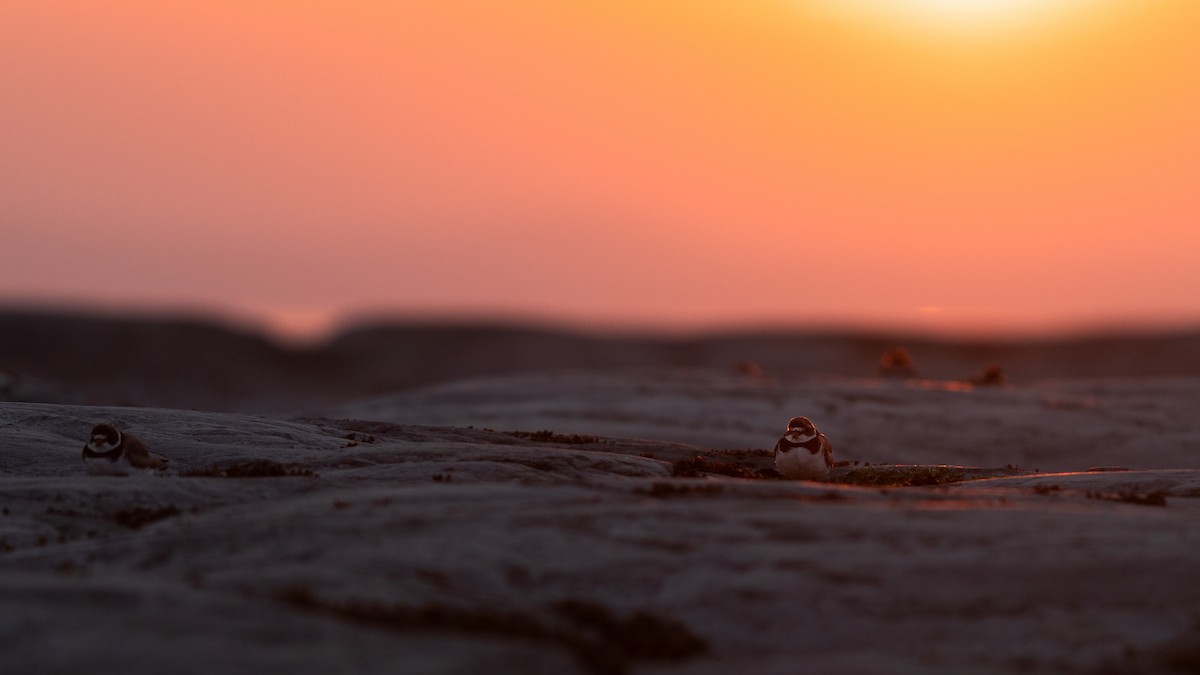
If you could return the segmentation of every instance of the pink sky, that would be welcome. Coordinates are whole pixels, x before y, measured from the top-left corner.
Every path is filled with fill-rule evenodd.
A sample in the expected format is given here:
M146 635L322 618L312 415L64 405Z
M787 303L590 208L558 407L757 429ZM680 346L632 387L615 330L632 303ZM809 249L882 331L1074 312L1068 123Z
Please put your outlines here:
M11 0L0 6L0 185L0 302L49 302L110 308L209 309L297 332L366 312L530 317L585 325L658 327L863 325L949 333L1055 331L1095 325L1200 325L1200 3L1184 0L1080 0L1056 17L950 17L951 0L913 0L922 12L836 13L799 0L562 0L406 2L124 1Z

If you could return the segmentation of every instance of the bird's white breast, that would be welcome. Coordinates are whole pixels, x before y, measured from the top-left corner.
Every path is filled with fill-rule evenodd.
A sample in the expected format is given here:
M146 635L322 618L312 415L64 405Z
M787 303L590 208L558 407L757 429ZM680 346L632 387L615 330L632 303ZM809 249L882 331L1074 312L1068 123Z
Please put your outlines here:
M110 475L125 474L129 473L132 467L123 454L114 461L104 457L85 457L84 462L88 473L92 475Z
M791 479L812 479L819 478L825 475L828 469L825 464L823 453L819 452L814 454L802 447L797 447L785 453L781 452L777 453L775 460L777 470L784 476Z

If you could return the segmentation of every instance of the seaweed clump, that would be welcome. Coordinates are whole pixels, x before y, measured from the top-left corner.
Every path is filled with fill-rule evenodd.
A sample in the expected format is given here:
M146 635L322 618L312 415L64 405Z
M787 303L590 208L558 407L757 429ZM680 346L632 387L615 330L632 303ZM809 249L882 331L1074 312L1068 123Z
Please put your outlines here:
M344 620L398 630L431 630L525 640L559 646L571 652L588 671L597 675L625 675L636 661L682 661L708 652L708 644L681 623L640 609L627 617L619 617L605 606L578 599L567 599L551 605L554 621L544 621L531 613L482 608L462 608L436 603L415 606L351 600L338 602L322 599L303 585L284 590L276 596L281 601L304 610L329 615Z
M680 622L658 616L645 610L638 610L623 618L616 615L608 608L600 604L578 599L567 599L554 604L553 608L581 630L592 635L592 639L617 651L628 659L659 661L681 661L707 651L707 643Z
M696 484L677 482L656 481L648 488L635 488L634 493L655 497L664 498L686 496L710 496L724 493L724 487L719 484Z
M868 466L851 470L840 476L834 482L846 484L885 487L929 486L960 482L967 479L966 473L961 467L912 465L913 466Z
M672 465L672 475L676 477L689 478L702 477L708 474L714 474L747 479L770 479L778 476L777 472L762 470L742 463L709 459L704 456L698 455L693 457L675 461Z
M521 439L537 442L550 442L568 444L592 444L601 443L602 439L597 436L573 434L559 434L547 429L534 432L516 431L507 432L508 435Z
M153 522L180 515L180 510L173 504L160 508L153 508L136 506L113 513L111 517L117 525L130 529L138 529Z
M1113 501L1138 505L1161 506L1166 506L1166 491L1160 490L1145 493L1141 493L1132 490L1125 492L1110 492L1088 491L1084 495L1089 499Z
M290 468L281 463L270 460L261 459L241 462L234 462L223 465L213 464L210 468L180 472L181 477L248 478L304 476L305 477L317 477L316 473L309 469L299 468Z

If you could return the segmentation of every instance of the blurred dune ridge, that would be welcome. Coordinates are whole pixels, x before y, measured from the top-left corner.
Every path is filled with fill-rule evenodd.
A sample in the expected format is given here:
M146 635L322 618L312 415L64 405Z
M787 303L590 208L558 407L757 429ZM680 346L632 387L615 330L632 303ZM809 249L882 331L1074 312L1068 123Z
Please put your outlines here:
M384 320L351 326L318 345L289 345L258 332L207 319L52 311L11 310L0 313L0 397L10 400L151 406L263 412L309 409L405 389L474 377L585 369L727 369L749 377L787 380L817 377L871 378L880 375L880 360L900 349L912 359L906 368L923 378L998 383L1081 378L1200 377L1200 329L1139 333L1112 332L1061 338L1002 340L936 338L867 331L734 330L675 335L644 333L606 334L518 323ZM998 369L1002 375L980 380L989 369Z

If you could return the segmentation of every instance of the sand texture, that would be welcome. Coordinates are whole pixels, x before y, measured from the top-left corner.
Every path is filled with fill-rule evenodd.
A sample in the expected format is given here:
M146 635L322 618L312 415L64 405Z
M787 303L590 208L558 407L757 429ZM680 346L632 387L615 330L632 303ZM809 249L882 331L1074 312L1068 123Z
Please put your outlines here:
M611 673L1009 673L1192 672L1199 666L1200 548L1200 379L1078 380L982 389L944 382L837 379L777 380L700 369L512 375L455 382L342 404L297 416L13 402L0 404L0 673L414 672ZM833 441L840 466L827 482L793 482L773 478L768 448L793 414L808 414ZM121 477L85 476L78 454L92 423L115 422L171 462L167 472Z

